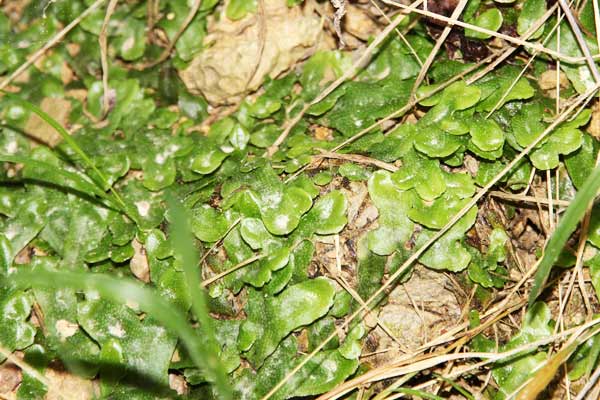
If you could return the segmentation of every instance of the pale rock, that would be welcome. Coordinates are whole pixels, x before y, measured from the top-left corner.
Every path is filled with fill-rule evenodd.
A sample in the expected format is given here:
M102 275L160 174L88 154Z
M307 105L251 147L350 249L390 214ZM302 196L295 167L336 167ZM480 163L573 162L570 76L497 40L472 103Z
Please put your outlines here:
M133 239L132 244L134 251L134 255L130 261L130 268L133 274L139 279L144 282L148 283L150 280L150 273L149 264L146 253L145 249L141 243L137 239Z
M180 75L187 88L193 93L204 95L212 105L234 104L240 102L246 94L259 88L266 77L276 78L302 60L309 56L317 49L322 30L320 18L309 8L295 7L288 7L285 0L264 0L266 32L262 57L258 60L260 52L260 33L261 23L254 13L238 21L229 20L223 12L219 20L209 25L209 33L205 39L205 49L195 58L185 70L180 71Z
M376 22L373 21L368 15L367 11L360 7L348 3L346 6L346 12L343 25L345 32L346 32L364 41L368 40L370 37L375 36L379 33L380 29Z

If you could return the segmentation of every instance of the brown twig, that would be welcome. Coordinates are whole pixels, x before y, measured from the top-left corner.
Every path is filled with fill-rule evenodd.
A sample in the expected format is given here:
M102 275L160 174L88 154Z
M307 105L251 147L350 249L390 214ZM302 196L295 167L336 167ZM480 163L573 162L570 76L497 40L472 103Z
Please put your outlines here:
M260 259L266 257L263 255L256 255L252 257L241 262L237 264L231 268L203 281L202 284L203 287L206 287L218 280L227 275Z
M343 83L349 79L353 78L358 71L364 64L375 50L383 41L404 19L406 15L400 15L379 34L347 71L341 76L333 82L314 99L306 104L302 109L295 117L288 121L282 133L268 149L265 155L271 156L277 151L279 147L285 140L293 128L302 118L311 106L318 103L324 99ZM410 5L415 7L424 0L417 0Z
M537 43L532 43L525 40L484 28L439 14L420 9L412 5L405 5L392 0L381 0L387 4L392 5L404 10L413 12L441 21L452 24L478 32L502 39L510 43L523 46L549 55L571 64L581 64L587 62L586 57L578 57L568 56L554 50L545 47ZM592 55L592 59L600 59L600 54Z
M341 160L350 161L355 163L362 164L373 165L379 168L392 172L396 172L399 168L392 164L388 163L362 155L352 154L342 154L336 153L322 149L316 149L322 154L314 155L313 158L320 159L324 158Z
M105 0L97 0L89 7L70 23L60 31L41 48L28 58L27 60L5 79L0 84L0 90L4 89L38 60L44 55L46 51L54 46L59 42L74 28L85 18L98 8Z
M593 89L583 95L578 96L576 101L566 110L561 114L528 146L524 149L509 163L480 191L457 213L453 216L447 224L418 249L390 276L386 282L365 301L365 305L369 305L372 301L385 292L388 287L399 277L434 243L438 240L475 206L480 199L501 179L508 173L561 123L582 103L592 94L597 92L600 85L595 85ZM309 354L299 363L276 385L261 399L266 400L270 398L310 360L337 335L336 331L324 340ZM346 326L359 315L364 311L365 307L361 305L354 313L350 315L342 325L342 328Z
M175 35L168 45L157 59L150 62L146 63L136 66L136 69L143 70L154 67L160 64L166 60L170 55L180 37L185 31L196 15L202 3L202 0L195 0L190 10L182 24L179 28Z
M411 99L416 97L416 92L424 79L439 50L440 50L446 40L452 29L454 25L450 24L445 27L442 33L436 42L428 57L420 70L418 75L413 85L411 92ZM460 0L458 4L454 10L450 18L453 20L457 20L461 14L468 2L468 0Z
M102 118L106 117L110 110L110 98L108 82L109 74L109 69L107 55L108 49L107 30L110 19L116 8L118 0L110 0L106 12L98 39L100 47L103 91L103 107Z

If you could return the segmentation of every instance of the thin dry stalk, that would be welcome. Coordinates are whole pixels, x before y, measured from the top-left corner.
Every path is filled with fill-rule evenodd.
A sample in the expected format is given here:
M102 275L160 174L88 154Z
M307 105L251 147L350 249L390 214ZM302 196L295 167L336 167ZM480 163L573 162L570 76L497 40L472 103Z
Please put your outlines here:
M435 44L433 48L421 69L416 79L411 92L411 98L414 98L417 90L424 79L431 65L434 61L437 54L443 45L451 31L454 25L449 24L443 31L439 38L437 39ZM468 0L460 0L453 12L450 18L453 20L457 20L461 14L468 2Z
M198 264L201 267L203 263L206 259L222 242L227 235L241 222L241 218L237 218L228 228L221 239L215 242L208 251L205 252L201 258Z
M392 164L381 161L376 159L361 155L355 154L340 154L329 151L322 149L316 149L321 153L312 157L317 160L325 158L328 159L335 159L347 161L350 161L354 163L369 165L372 165L385 170L392 172L396 172L399 168Z
M582 223L578 245L576 262L575 267L578 279L578 285L582 295L586 309L588 319L592 317L593 311L585 285L583 274L583 256L588 237L593 204L589 204ZM596 160L596 167L600 162L600 152L598 152Z
M537 269L540 259L512 290L504 300L504 301L499 304L483 315L485 317L492 312L496 313L496 316L492 319L488 320L475 329L473 333L465 336L461 338L461 342L464 343L474 336L488 327L492 325L495 329L495 323L506 316L510 316L510 312L512 312L522 308L526 301L522 301L520 304L514 305L507 309L506 307L506 303L533 274ZM434 384L437 380L432 380L414 387L420 389L428 387ZM390 365L405 365L410 363L411 359L403 358L401 363L395 362ZM371 371L373 376L378 376L380 369ZM454 343L453 345L445 349L446 352L453 347L456 348L458 344ZM503 314L498 314L496 310L504 310ZM458 376L461 374L453 374L448 378ZM371 380L366 380L366 382L372 382L379 379ZM477 368L484 365L483 363L479 363ZM566 331L561 331L560 334L564 335ZM570 330L576 332L577 327ZM398 387L398 385L392 385L391 388ZM379 399L381 396L377 396L375 400ZM463 370L461 373L468 372ZM554 334L557 334L555 330ZM360 384L364 384L364 381Z
M518 46L514 46L508 48L495 60L490 64L483 70L477 73L472 77L467 80L467 84L472 84L481 78L494 69L514 53L519 47ZM556 3L546 11L543 16L534 23L520 38L520 39L525 41L529 39L550 17L554 11L559 10L559 5Z
M528 146L522 151L499 173L458 212L443 228L431 237L428 241L412 254L384 284L370 297L365 301L366 305L370 304L374 299L383 294L388 287L402 274L434 243L438 240L475 205L488 191L526 156L536 146L551 132L561 123L582 103L587 99L589 95L595 93L600 85L595 85L595 87L586 94L578 96L577 100L566 110L561 114ZM331 340L338 334L335 332L330 335L308 355L261 399L266 400L272 396ZM346 326L364 310L365 306L360 306L342 325L342 329Z
M118 3L118 0L110 0L106 12L98 39L100 48L102 74L103 94L103 119L110 112L110 96L108 81L109 75L108 54L108 48L107 31L108 25Z
M404 19L406 15L400 15L380 33L377 36L361 55L344 74L333 82L314 99L305 105L299 113L287 123L282 133L268 149L266 155L271 156L277 151L279 147L285 140L293 128L302 118L311 106L318 103L324 99L343 83L349 79L353 78L360 68L362 68L368 60L375 49L382 43L392 30L394 30ZM422 2L422 0L417 0L410 5L416 6Z
M473 364L456 370L449 374L444 377L447 379L453 379L463 374L476 370L489 364L491 360L485 360L475 364ZM418 389L424 389L429 387L433 385L437 382L439 378L436 378L423 383L418 385L413 388ZM569 339L578 339L579 334L578 327L570 330L574 335ZM560 337L564 337L566 335L561 333ZM399 398L404 396L397 396L393 398ZM509 396L508 398L513 398L513 396ZM588 334L587 337L591 337ZM527 351L526 349L522 351Z
M562 283L559 287L559 298L558 296L559 303L559 307L556 326L554 330L556 333L560 329L564 329L564 311L569 301L574 285L576 275L574 272L567 276L569 281L568 284L567 289L564 295L562 295L561 291Z
M593 0L592 2L594 14L594 19L596 31L596 39L599 50L600 48L600 8L598 4L598 0Z
M331 150L332 152L336 152L357 140L374 129L391 120L400 117L417 105L421 101L430 97L440 92L455 82L463 78L467 75L476 70L486 63L492 60L496 54L492 54L483 60L454 76L448 80L419 97L410 101L404 106L354 135L338 145ZM388 131L393 131L393 128Z
M579 64L586 63L587 61L586 57L574 57L565 55L536 43L527 42L527 41L504 34L483 28L475 25L434 13L417 8L411 5L406 5L390 0L382 0L384 3L398 7L404 10L411 11L422 15L465 28L481 33L502 39L508 42L532 49L560 59L571 64ZM600 59L600 53L592 56L593 59Z
M594 61L593 57L589 48L583 37L582 33L577 20L574 16L565 0L558 0L563 12L566 16L571 28L584 55L589 68L596 83L596 84L600 84L600 72Z
M556 89L556 98L555 107L557 115L560 111L561 104L560 97L560 80L561 66L560 68L561 63L559 59L556 59L556 71L555 75ZM556 44L557 50L560 52L561 34L559 28L557 31L557 40ZM560 21L562 20L562 16L561 9L557 7L557 20Z
M508 193L497 191L491 191L489 194L490 196L502 199L521 202L534 203L539 203L545 205L549 205L550 201L547 199L538 197L530 196ZM570 201L552 199L552 204L559 207L569 207Z
M404 44L405 44L419 65L422 67L423 63L420 58L417 52L406 38L398 28L395 28L395 31ZM376 8L388 23L389 24L393 23L389 17L381 8L375 0L370 0L371 4Z
M575 350L577 346L600 332L600 329L596 328L584 335L585 329L581 328L573 334L556 354L539 366L535 374L517 390L516 400L535 400L538 396L547 386L554 377L560 366L563 365ZM509 395L508 398L513 398L513 395Z
M47 387L50 387L50 381L44 376L34 368L26 362L20 358L15 356L14 354L4 347L0 346L0 354L6 358L9 361L17 366L22 370L33 377L37 380L42 383Z
M437 338L422 346L412 353L400 357L392 362L388 365L371 370L360 376L344 383L327 393L318 398L317 400L333 399L337 398L359 386L373 382L378 381L378 377L382 371L386 371L391 367L405 365L431 357L445 354L462 344L465 343L473 337L494 324L511 313L523 307L527 302L522 301L509 307L500 313L489 318L479 326L464 333L457 345L450 346L434 354L422 355L423 352L448 340L448 334L444 335L446 339ZM373 400L383 400L391 390L400 386L406 382L406 377L402 377L397 380L385 390L378 394ZM468 323L463 323L449 331L451 337L453 333L461 331L468 327Z
M31 55L27 60L5 79L0 84L0 90L4 89L12 82L29 68L33 64L43 56L47 50L53 47L58 43L74 28L85 18L98 8L98 7L107 0L97 0L89 7L70 23L60 31L41 48Z
M361 305L365 305L366 309L366 314L374 317L377 323L386 334L400 347L403 352L408 353L408 349L404 348L401 342L381 320L377 314L372 312L372 310L367 306L362 298L340 274L341 272L341 258L339 240L339 235L335 235L334 239L335 247L336 261L335 270L331 270L330 268L326 267L330 274L340 285L345 290Z
M154 40L154 35L153 31L156 23L158 19L159 9L159 3L158 5L159 0L147 0L147 7L146 11L147 19L146 27L147 33L147 38L150 43Z
M403 115L415 106L419 102L428 98L440 92L455 82L463 78L467 75L481 67L484 64L492 60L495 54L491 54L483 60L461 72L418 98L410 101L399 109L389 114L380 120L367 127L338 145L331 150L331 152L336 152L357 140L374 129L391 120L399 117ZM305 165L286 179L286 183L294 179L307 169L309 166ZM389 132L393 131L394 128L390 128Z
M552 184L551 186L552 180L551 171L546 169L546 181L547 189L546 187L548 206L548 210L549 228L550 232L553 232L555 227L554 220L554 205L552 193Z
M265 257L265 255L256 255L249 258L237 264L231 268L203 281L201 284L202 287L206 287L229 274L238 270L256 261Z
M376 380L380 380L392 378L410 373L419 372L453 360L463 360L480 358L485 360L479 363L460 368L448 375L447 378L451 379L489 364L509 358L521 353L527 352L548 344L562 341L567 337L571 340L576 340L582 335L582 331L600 323L600 318L578 327L526 344L504 352L494 353L468 352L436 356L414 363L397 367L383 368Z
M526 64L512 82L510 86L505 91L501 97L485 117L487 119L502 105L504 101L528 69L532 63L539 54L539 51L534 51ZM522 36L528 38L539 29L539 28L551 14L553 10L560 11L557 4L556 4L548 10L541 19L540 19ZM503 60L515 51L517 47L512 47L505 52L502 56L495 60L496 61L487 67L485 72L489 72L494 66L498 65L501 60ZM545 46L552 36L554 32L558 29L563 18L559 15L558 20L548 34L542 43ZM472 83L476 81L475 77L468 83ZM484 76L480 74L477 74L477 78ZM559 113L559 109L557 108L557 114ZM557 84L559 89L560 91L560 85ZM558 99L561 96L557 96Z
M548 344L562 341L568 337L569 343L573 342L579 339L584 341L599 330L595 329L589 334L585 335L583 339L580 339L584 331L600 323L600 319L596 319L580 326L534 341L504 352L494 353L468 352L436 356L414 363L397 367L388 367L387 370L379 375L377 380L387 379L431 368L443 363L453 360L461 360L479 358L486 360L480 363L458 369L448 376L454 378L474 369L485 365L512 357L520 353L527 352Z
M536 50L533 53L526 64L512 82L510 86L506 90L503 95L494 106L490 112L485 116L485 119L489 118L503 103L506 98L521 78L529 68L532 63L539 54L540 52ZM542 43L544 45L549 41L553 34L555 30L557 30L562 20L560 16L558 20L555 24ZM547 12L544 15L547 19L551 13ZM509 55L513 53L506 50L505 54ZM555 7L551 8L560 11L555 3ZM502 58L499 57L494 64ZM513 47L512 50L516 50L516 47ZM539 22L534 25L537 26L540 21L536 21ZM537 29L533 31L534 33ZM539 24L540 26L543 24Z
M581 390L575 398L574 400L584 400L586 395L594 386L600 377L600 367L598 367L591 376L586 384Z
M202 0L195 0L190 10L182 24L179 28L175 35L168 45L157 59L151 62L145 63L140 65L135 68L139 70L143 70L157 66L163 62L168 59L176 45L178 40L188 27L196 15L202 3Z

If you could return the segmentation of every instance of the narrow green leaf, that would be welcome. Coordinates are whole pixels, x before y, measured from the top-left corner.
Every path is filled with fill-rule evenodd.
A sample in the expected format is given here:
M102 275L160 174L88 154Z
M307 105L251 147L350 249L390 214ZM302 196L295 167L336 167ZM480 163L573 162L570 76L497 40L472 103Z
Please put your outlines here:
M57 185L58 186L70 189L89 195L94 195L109 200L111 199L101 190L91 182L87 180L83 177L77 174L57 167L52 164L26 157L5 155L0 155L0 162L18 163L23 164L26 168L24 172L25 177Z
M597 166L588 177L565 212L563 217L547 244L544 254L535 276L535 280L529 298L529 305L531 306L543 289L550 273L553 265L567 241L584 215L588 206L593 199L600 188L600 166Z
M468 400L475 400L475 398L469 391L464 388L459 384L451 379L445 377L441 375L437 374L432 374L437 378L446 383L450 385Z
M113 277L105 274L96 274L75 272L57 271L46 269L38 269L34 271L21 269L11 276L13 282L22 287L28 287L32 286L53 288L60 287L68 287L76 289L97 291L103 297L121 303L132 301L139 304L140 309L144 311L178 336L186 347L195 364L206 371L208 376L217 377L214 362L215 354L205 354L205 339L198 336L194 330L188 323L186 316L176 307L163 298L154 290L147 288L135 281L126 279ZM222 398L227 399L231 398L228 388L219 386Z
M201 284L199 271L197 267L199 263L199 258L197 250L194 246L193 236L188 222L190 219L188 214L179 201L171 195L167 195L168 211L171 218L170 233L175 252L175 258L181 260L192 300L192 309L199 323L203 338L202 348L203 357L207 371L213 379L222 398L231 398L231 392L226 373L218 357L219 349L214 333L213 321L209 314L205 291Z
M133 215L128 212L128 208L124 201L109 183L102 173L97 168L93 162L81 148L61 124L35 105L19 97L4 91L0 91L6 97L17 102L30 111L36 114L56 131L63 139L81 158L91 170L93 170L100 180L100 182L95 182L100 189L104 187L109 187L120 207L129 216Z

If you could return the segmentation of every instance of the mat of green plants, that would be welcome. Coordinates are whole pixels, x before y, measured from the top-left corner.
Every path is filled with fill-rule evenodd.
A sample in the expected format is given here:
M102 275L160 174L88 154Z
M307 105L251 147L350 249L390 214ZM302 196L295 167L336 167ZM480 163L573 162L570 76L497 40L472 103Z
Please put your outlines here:
M0 398L5 399L593 399L600 398L600 207L594 202L600 186L599 150L600 126L600 9L598 0L436 0L409 2L390 0L0 0Z

